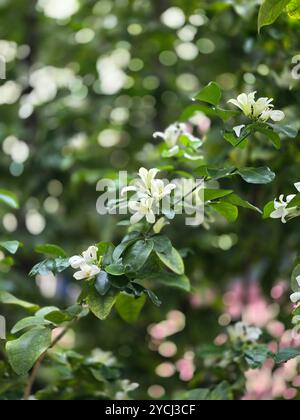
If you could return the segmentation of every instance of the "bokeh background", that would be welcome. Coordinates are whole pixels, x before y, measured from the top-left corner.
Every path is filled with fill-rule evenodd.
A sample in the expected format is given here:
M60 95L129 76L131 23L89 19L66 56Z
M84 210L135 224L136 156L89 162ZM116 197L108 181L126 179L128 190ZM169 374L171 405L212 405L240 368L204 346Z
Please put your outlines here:
M257 90L261 96L275 97L276 107L285 110L289 122L299 128L300 84L291 78L291 60L299 51L300 24L284 17L258 35L257 28L258 0L12 0L0 0L0 53L7 60L7 79L0 82L0 186L16 193L21 203L20 210L13 212L0 208L1 235L7 239L15 238L27 245L18 253L14 268L0 263L0 288L39 304L68 306L78 295L78 286L70 273L33 279L28 278L29 269L41 259L34 251L36 244L57 243L73 255L100 240L120 241L126 229L118 226L118 217L99 216L96 211L96 182L102 178L115 178L118 171L127 170L134 173L142 166L151 167L162 165L152 134L175 121L198 90L212 80L219 82L227 100L246 90ZM141 385L134 393L136 398L168 398L192 385L211 384L221 379L205 374L198 348L208 343L222 344L226 339L224 332L229 324L242 318L265 329L270 343L280 340L291 345L291 331L288 277L299 246L299 220L284 226L277 221L262 221L260 216L242 210L238 223L233 225L221 220L208 231L202 228L187 230L182 224L174 225L167 231L178 248L187 250L186 268L193 285L193 294L159 289L163 304L160 309L147 304L137 325L127 326L115 313L105 324L88 317L65 341L65 346L75 347L84 353L95 347L115 353L127 377ZM267 163L277 174L276 182L268 186L249 186L235 180L234 188L240 195L261 207L280 193L292 193L293 183L299 181L299 140L285 141L280 153L268 146L254 146L247 155L234 151L220 136L214 122L206 121L207 140L206 152L216 164L228 155L230 160L259 166ZM246 398L298 398L300 382L296 360L274 370L272 365L248 374ZM21 316L17 310L0 309L8 318L8 327L12 326ZM46 370L39 385L52 379ZM0 252L0 262L6 256Z

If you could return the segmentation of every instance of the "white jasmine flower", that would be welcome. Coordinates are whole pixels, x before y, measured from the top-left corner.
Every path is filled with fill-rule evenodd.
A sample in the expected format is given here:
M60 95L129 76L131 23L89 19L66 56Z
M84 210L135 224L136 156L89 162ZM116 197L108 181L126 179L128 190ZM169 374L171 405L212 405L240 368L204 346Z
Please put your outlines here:
M230 337L233 341L241 340L243 342L249 342L253 343L259 340L260 336L262 335L262 331L258 328L256 327L252 327L243 322L238 322L238 323L228 329Z
M247 126L244 125L241 125L234 127L233 130L238 138L239 136L240 138L242 130Z
M281 219L282 223L286 223L286 217L290 214L293 209L288 209L287 207L291 201L295 198L295 195L291 195L287 196L286 200L284 200L284 195L280 195L279 200L274 199L274 206L275 210L271 213L270 217L274 219Z
M251 116L253 111L253 107L255 103L255 98L256 92L248 94L248 95L244 93L238 96L237 99L232 99L228 102L236 106L243 111L243 113L247 116Z
M129 202L129 206L130 210L134 211L136 213L131 217L130 221L132 225L138 223L145 218L146 218L147 222L151 224L155 224L156 218L154 212L154 199L152 198L143 198L139 201L131 201Z
M76 280L81 280L93 277L100 273L100 269L97 264L97 256L98 250L96 246L90 246L87 250L83 252L81 256L74 256L69 259L69 262L72 268L76 270L80 270L73 275Z
M166 186L162 180L153 180L151 186L151 194L153 198L157 201L159 201L171 194L174 189L176 189L176 185L174 184L167 184Z
M155 168L148 170L142 167L139 171L139 176L141 180L136 181L135 186L131 186L123 188L121 195L123 196L128 192L135 192L143 196L147 195L151 195L151 190L152 184L156 177L159 172L159 170Z
M80 266L80 271L79 271L74 274L74 278L77 280L89 279L90 278L94 277L100 273L101 271L99 267L95 265L85 264L84 264Z
M162 138L166 143L169 148L174 148L177 144L179 140L182 135L187 133L187 127L185 124L181 123L175 123L171 125L163 132L155 132L153 135L154 138Z
M69 259L70 264L72 268L76 269L80 268L81 265L86 264L94 263L97 259L97 254L98 250L96 246L92 246L87 249L87 250L83 252L82 256L74 256Z
M228 102L234 105L241 109L246 116L257 120L259 119L266 122L271 119L275 122L282 121L285 117L285 113L279 110L274 110L273 100L272 98L262 97L255 101L256 92L248 94L248 95L244 93L239 95L237 99L232 99Z

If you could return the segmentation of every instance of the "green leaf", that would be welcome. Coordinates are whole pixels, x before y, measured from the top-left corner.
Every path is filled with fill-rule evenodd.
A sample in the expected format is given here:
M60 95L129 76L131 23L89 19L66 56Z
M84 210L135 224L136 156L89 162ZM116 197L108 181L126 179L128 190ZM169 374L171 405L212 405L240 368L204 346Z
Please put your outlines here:
M208 400L219 401L223 401L223 400L227 401L229 400L233 400L233 395L230 387L228 383L227 382L223 382L220 384L213 390L211 392L209 395Z
M224 217L230 222L236 221L238 217L238 208L234 205L229 203L223 202L220 203L210 204L210 208L211 207L216 211L222 215Z
M47 259L41 262L34 266L29 274L30 276L43 275L47 275L52 272L54 274L60 273L66 270L70 265L69 259L62 258L58 258L56 259Z
M197 100L211 104L217 106L220 102L222 95L221 89L220 88L218 84L214 82L211 82L203 89L201 91L196 97Z
M107 293L110 288L110 285L108 276L106 272L102 271L101 271L99 275L96 277L95 286L96 289L98 293L102 296L103 296Z
M233 147L238 147L242 149L245 148L248 143L247 136L248 138L248 134L242 137L238 138L235 133L231 132L225 132L223 136L226 141L230 143Z
M297 277L299 277L300 275L300 264L299 264L294 267L291 278L291 287L294 293L295 292L299 292L300 288L297 281Z
M287 11L290 17L296 19L300 19L300 1L298 0L291 0L288 5L287 7Z
M217 116L223 120L225 122L232 118L237 116L240 114L239 111L226 110L219 107L218 106L215 110Z
M207 168L207 172L208 176L215 180L218 180L224 178L230 177L235 175L236 173L236 171L234 167L231 167L222 169L211 168Z
M267 219L270 218L271 213L275 210L274 205L274 201L270 201L272 202L268 202L265 206L263 210L263 219Z
M200 389L194 389L178 395L178 400L182 400L187 401L189 400L194 401L206 401L208 398L211 390L202 388L204 389L198 388Z
M184 274L185 270L184 263L181 256L180 255L177 250L173 247L172 246L171 250L166 250L168 251L164 253L156 252L156 253L161 262L172 271L177 274L180 275Z
M257 131L258 131L268 137L268 138L273 144L276 149L279 150L281 146L281 139L278 133L277 133L271 129L259 126L257 127Z
M126 294L120 293L117 299L116 304L116 309L119 314L124 321L130 324L134 324L137 321L146 301L146 296L144 295L138 298L134 298L133 296Z
M281 134L286 137L288 138L292 138L293 139L297 137L298 133L298 129L294 129L293 127L286 125L273 124L269 124L273 129L273 130L279 134Z
M64 311L58 310L45 315L44 319L56 325L60 325L66 322L68 322L72 320L73 318L71 315Z
M204 192L204 200L205 202L215 200L229 195L233 193L233 191L231 190L213 189L205 189Z
M35 250L37 253L49 255L56 257L66 258L66 254L64 250L60 247L56 245L50 244L46 244L44 245L40 245L36 246Z
M270 25L275 22L280 15L291 1L292 0L264 0L263 4L262 4L259 12L258 23L258 27L259 31L260 31L262 27L269 25Z
M191 288L190 282L187 276L183 275L178 275L171 273L166 272L162 272L160 273L154 274L148 277L148 279L154 282L156 282L164 286L169 287L176 288L186 292L190 292Z
M102 256L103 258L103 262L104 266L112 264L114 261L113 254L115 250L115 248L113 244L109 242L101 242L97 244L98 251L98 255L99 257Z
M275 359L276 363L280 364L285 363L299 356L300 356L300 348L286 348L281 350L276 354Z
M21 331L28 328L44 326L51 325L51 322L47 321L41 317L35 316L33 317L28 317L21 320L15 325L11 331L12 334L16 334Z
M105 320L110 314L116 302L117 297L117 293L114 291L110 291L106 296L101 296L94 287L90 287L85 300L91 311L95 316L101 320Z
M11 294L5 291L0 291L0 303L4 304L11 305L19 306L30 311L32 311L36 312L39 308L39 306L29 302L21 300L17 298Z
M19 241L2 241L4 242L0 242L0 247L6 250L10 253L15 255L18 250L22 245Z
M271 354L269 349L265 346L261 345L253 349L246 350L245 353L245 358L247 363L251 369L257 369L262 367L262 366L266 361L270 355Z
M228 196L226 196L221 200L227 202L236 206L248 209L253 210L261 214L262 214L262 211L257 207L246 201L237 195L233 193Z
M132 270L136 272L140 270L144 266L151 254L153 250L154 246L154 242L151 240L139 240L132 246L127 250L123 259L123 264L131 266Z
M6 346L6 350L8 357L9 362L16 373L21 376L27 374L39 358L51 345L51 329L42 327L38 327L40 328L35 328L24 334L19 339L7 342Z
M172 244L169 238L163 235L159 235L161 236L155 236L151 238L153 240L154 244L154 249L156 252L160 252L162 253L167 252L171 252L172 248Z
M126 271L126 267L125 267L121 264L112 264L108 266L105 269L108 274L115 276L120 276L124 275Z
M249 168L239 169L238 172L241 177L248 183L255 184L267 184L271 182L275 179L276 176L274 172L272 172L269 168L265 167L261 167L259 168Z
M18 209L19 207L18 199L17 199L16 195L8 191L1 189L0 190L0 202L1 202L14 209Z
M122 242L116 247L113 253L113 257L114 261L119 261L119 260L125 251L139 239L140 239L141 235L140 232L132 232L124 238Z

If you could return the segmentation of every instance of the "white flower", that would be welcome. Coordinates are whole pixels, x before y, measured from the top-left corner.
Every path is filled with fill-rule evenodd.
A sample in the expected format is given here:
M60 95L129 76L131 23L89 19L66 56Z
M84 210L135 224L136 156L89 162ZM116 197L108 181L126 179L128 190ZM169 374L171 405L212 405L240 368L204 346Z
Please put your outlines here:
M139 201L130 201L129 204L129 208L136 213L130 219L131 224L135 224L138 223L145 218L146 218L147 222L151 224L153 224L156 222L156 218L154 212L154 202L153 198L143 198Z
M229 100L229 104L230 103L236 106L243 111L243 113L247 116L251 116L253 112L253 107L255 103L255 98L256 92L252 93L248 95L244 93L238 96L238 98Z
M175 123L171 125L163 132L155 132L153 135L154 138L162 138L166 143L169 148L174 148L177 144L179 140L182 135L187 133L187 128L185 124L181 123Z
M85 264L84 264L80 266L80 271L79 271L74 274L74 278L77 280L81 280L90 278L94 277L100 273L101 271L99 267L95 265Z
M127 187L122 190L123 197L127 192L131 191L136 193L131 199L128 204L129 209L134 212L133 216L131 218L131 223L134 224L138 223L145 217L148 223L154 224L156 220L155 213L159 215L160 203L161 201L163 204L162 214L170 215L172 213L169 208L165 210L167 200L163 200L171 195L172 191L178 187L174 184L165 184L163 180L155 179L160 170L155 168L148 171L147 169L141 168L139 172L140 180L136 181L134 186Z
M294 293L290 296L290 298L291 302L295 304L299 302L297 301L300 301L300 292L296 292ZM300 289L300 276L298 276L297 278L296 276L296 281Z
M253 92L249 94L244 93L239 95L237 99L232 99L228 102L234 105L241 109L246 116L255 119L259 119L266 122L270 119L276 122L282 121L285 117L285 113L279 110L274 110L273 100L272 98L263 97L256 100L255 97L257 92Z
M72 268L76 269L80 268L81 265L86 264L94 263L97 259L97 254L98 250L96 246L92 246L87 249L87 250L83 252L82 256L74 256L69 259L70 264Z
M295 198L295 195L291 195L287 196L286 200L284 200L284 195L280 195L279 200L274 199L274 206L275 210L271 213L270 217L274 219L281 219L282 223L286 223L286 217L290 214L293 209L288 209L287 207L291 201Z
M259 340L260 336L262 335L262 331L258 328L256 327L252 327L243 322L238 322L238 323L228 329L230 337L233 341L241 340L243 342L251 342L253 343Z
M93 277L100 273L101 271L97 264L97 256L98 250L96 246L90 246L87 250L83 252L81 256L74 256L69 259L69 262L72 268L76 270L81 269L73 275L76 280L81 280Z
M244 125L241 125L234 127L233 130L238 138L239 136L240 138L242 130L247 126Z
M174 189L176 189L176 185L174 184L167 184L166 186L162 180L153 180L151 186L151 194L153 198L157 201L159 201L171 194Z
M135 182L135 186L131 186L123 188L121 195L123 196L128 192L134 192L138 193L142 197L146 195L151 195L151 190L152 184L156 177L159 172L159 170L155 168L148 170L144 168L139 169L139 174L140 180L139 180Z

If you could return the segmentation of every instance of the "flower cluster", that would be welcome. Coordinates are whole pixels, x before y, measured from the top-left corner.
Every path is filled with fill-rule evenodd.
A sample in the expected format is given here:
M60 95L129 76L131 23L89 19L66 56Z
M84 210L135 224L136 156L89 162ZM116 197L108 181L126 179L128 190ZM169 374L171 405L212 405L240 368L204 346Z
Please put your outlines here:
M286 218L292 216L297 215L296 208L297 207L288 207L291 202L296 196L295 194L290 194L292 195L288 195L284 200L284 195L280 195L279 200L275 199L274 202L274 206L275 210L270 214L270 217L274 219L281 219L282 223L286 223ZM294 185L298 192L300 192L300 182L299 182L294 184Z
M175 184L166 184L161 180L156 178L160 170L154 168L148 171L146 168L140 168L139 175L140 179L135 181L135 185L127 187L122 190L122 196L125 196L129 192L135 192L135 195L130 200L127 207L134 213L131 218L131 224L137 224L145 218L149 224L154 224L156 221L156 215L160 213L170 218L175 215L170 213L170 206L161 206L162 202L165 198L169 198L172 192L176 188Z
M74 256L70 258L69 262L72 268L78 270L74 275L75 280L81 280L88 279L94 277L102 271L99 267L99 263L97 254L98 250L96 246L91 246L84 252L83 252L81 256Z
M242 110L245 115L250 118L255 120L259 120L263 122L269 121L270 119L275 122L279 122L283 120L285 116L284 112L279 110L274 110L273 100L269 98L265 97L259 98L257 101L255 98L257 91L249 94L244 93L239 95L237 99L232 99L228 102Z
M234 325L235 326L229 327L228 332L231 340L235 342L236 341L249 342L253 343L257 342L262 334L262 332L259 328L250 326L243 322L239 322Z

